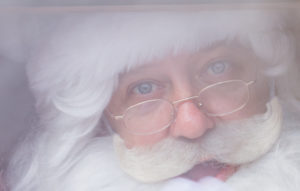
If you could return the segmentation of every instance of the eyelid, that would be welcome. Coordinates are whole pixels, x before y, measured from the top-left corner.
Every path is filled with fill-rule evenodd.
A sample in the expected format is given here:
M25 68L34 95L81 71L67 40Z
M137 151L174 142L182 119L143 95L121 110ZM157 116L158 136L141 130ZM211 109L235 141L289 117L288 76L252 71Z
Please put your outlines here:
M135 88L139 85L143 83L149 83L154 84L158 87L164 87L157 81L152 79L146 80L148 79L142 79L144 80L140 80L136 81L128 86L127 91L127 95L131 95L134 89Z
M234 64L234 62L233 61L226 58L216 58L218 59L214 59L208 62L205 65L203 69L205 70L203 71L207 71L212 65L220 62L223 63L228 67L229 67L231 68L226 68L228 69L232 68L232 67Z
M210 72L214 72L212 70L213 68L212 67L219 63L224 64L225 68L224 69L225 72L228 72L228 69L230 69L231 63L227 62L229 61L223 60L218 60L214 62L213 62L208 65L208 69Z
M231 72L233 67L235 67L236 64L232 60L232 59L225 58L223 57L218 57L220 58L216 58L212 59L200 67L199 66L199 70L195 70L198 71L196 75L196 77L199 81L200 80L208 76L209 75L211 74L209 73L208 72L209 69L212 65L213 64L218 62L222 62L226 63L227 67L227 68L224 69L227 70L226 73Z

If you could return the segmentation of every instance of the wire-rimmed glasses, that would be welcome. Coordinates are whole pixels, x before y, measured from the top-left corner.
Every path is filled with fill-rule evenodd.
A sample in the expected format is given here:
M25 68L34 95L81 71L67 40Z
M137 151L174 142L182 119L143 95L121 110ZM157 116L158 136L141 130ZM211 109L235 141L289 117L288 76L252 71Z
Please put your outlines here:
M149 135L157 133L169 127L174 121L176 114L176 105L185 101L194 100L194 103L197 104L200 109L209 116L223 116L231 114L240 110L245 107L249 99L249 85L253 84L255 81L246 82L242 80L228 80L226 81L218 82L205 87L197 95L175 101L171 101L164 99L152 99L141 102L128 107L122 115L115 115L111 114L112 118L116 120L122 120L125 128L131 133L137 135Z

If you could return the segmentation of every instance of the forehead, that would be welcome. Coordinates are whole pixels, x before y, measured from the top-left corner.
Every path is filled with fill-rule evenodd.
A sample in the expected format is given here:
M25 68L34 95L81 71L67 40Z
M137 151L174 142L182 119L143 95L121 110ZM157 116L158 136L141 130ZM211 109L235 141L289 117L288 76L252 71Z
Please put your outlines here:
M154 59L128 71L124 72L120 75L120 79L129 78L132 76L138 76L139 74L143 75L148 73L152 74L156 72L171 71L175 67L184 70L189 68L193 70L193 66L197 65L197 67L202 67L206 64L212 62L216 60L222 60L234 61L240 65L246 68L256 68L259 63L258 57L254 53L251 48L248 47L241 44L236 41L232 42L223 42L219 42L198 50L189 52L185 51L175 53L173 52L166 53L162 58Z

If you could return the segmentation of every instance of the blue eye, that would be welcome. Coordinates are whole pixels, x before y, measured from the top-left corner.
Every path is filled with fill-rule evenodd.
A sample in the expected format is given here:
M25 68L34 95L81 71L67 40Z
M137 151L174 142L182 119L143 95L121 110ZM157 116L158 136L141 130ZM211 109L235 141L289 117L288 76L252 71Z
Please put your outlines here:
M142 94L143 95L153 93L151 92L155 89L155 85L153 83L149 82L144 82L142 83L141 83L136 86L135 87L133 90L134 92L138 94Z
M216 62L215 62L211 64L210 64L209 68L209 72L213 73L214 74L221 74L225 72L227 70L228 64L226 61L218 61Z

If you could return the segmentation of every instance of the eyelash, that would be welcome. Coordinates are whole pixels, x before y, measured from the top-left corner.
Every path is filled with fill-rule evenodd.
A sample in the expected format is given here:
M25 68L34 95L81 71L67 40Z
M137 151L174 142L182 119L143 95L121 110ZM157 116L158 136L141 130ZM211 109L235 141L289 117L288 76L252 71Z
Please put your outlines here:
M152 80L142 80L144 81L139 81L129 86L128 91L128 95L137 95L142 97L143 96L149 96L149 94L144 94L146 95L135 93L135 89L139 87L137 86L141 86L140 85L148 83L152 85L153 86L155 86L155 90L161 88L161 85L160 85L156 82ZM152 91L150 94L152 94L153 90Z
M224 60L220 59L222 60L216 60L208 63L203 67L200 68L200 70L196 76L198 77L196 78L202 79L206 77L212 77L210 76L220 77L230 73L234 67L234 63L230 61ZM212 70L211 72L211 68L214 64L218 64L216 63L224 63L225 65L224 72L223 72L219 74L214 74Z
M225 60L217 60L219 61L215 61L211 63L209 63L209 65L207 67L207 71L211 73L209 74L216 75L221 75L227 72L228 72L229 68L230 70L231 63ZM217 66L217 64L224 64L224 70L219 73L214 73L214 71L212 71L214 66Z

